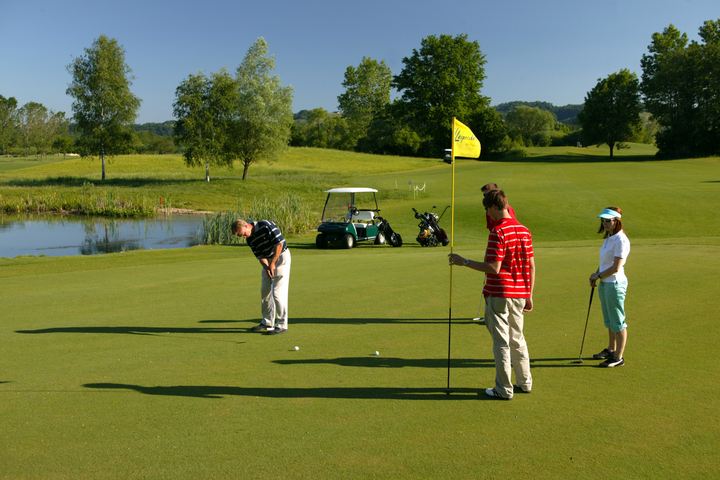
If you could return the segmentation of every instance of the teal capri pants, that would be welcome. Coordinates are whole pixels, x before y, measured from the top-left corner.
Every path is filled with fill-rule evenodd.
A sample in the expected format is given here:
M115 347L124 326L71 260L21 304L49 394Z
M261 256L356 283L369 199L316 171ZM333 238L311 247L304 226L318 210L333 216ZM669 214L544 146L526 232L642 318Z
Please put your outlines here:
M598 289L605 326L613 332L617 333L626 328L624 304L628 281L614 283L604 282L600 281Z

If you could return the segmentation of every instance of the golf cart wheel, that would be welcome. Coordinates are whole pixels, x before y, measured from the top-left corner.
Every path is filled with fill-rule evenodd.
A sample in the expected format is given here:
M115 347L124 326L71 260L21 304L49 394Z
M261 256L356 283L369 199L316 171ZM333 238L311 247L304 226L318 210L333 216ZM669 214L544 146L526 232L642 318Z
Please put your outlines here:
M324 249L327 248L328 244L328 240L326 235L324 234L318 234L316 237L316 247L320 249Z
M355 245L355 240L352 234L347 233L346 232L341 239L341 244L344 249L352 249Z
M374 243L376 245L383 245L386 243L386 239L383 233L379 232L375 238Z
M392 244L393 247L401 247L403 244L402 238L401 238L400 234L395 233L395 242L393 243Z

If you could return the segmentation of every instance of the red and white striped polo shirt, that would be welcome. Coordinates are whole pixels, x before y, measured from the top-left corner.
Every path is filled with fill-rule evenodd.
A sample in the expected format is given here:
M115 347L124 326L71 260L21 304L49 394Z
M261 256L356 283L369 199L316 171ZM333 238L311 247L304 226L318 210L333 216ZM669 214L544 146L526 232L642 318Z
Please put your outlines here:
M487 280L482 295L489 296L517 298L528 298L530 294L530 258L533 257L532 236L528 229L513 218L503 218L499 223L489 234L486 261L490 262L501 261L501 266L499 274L487 274Z

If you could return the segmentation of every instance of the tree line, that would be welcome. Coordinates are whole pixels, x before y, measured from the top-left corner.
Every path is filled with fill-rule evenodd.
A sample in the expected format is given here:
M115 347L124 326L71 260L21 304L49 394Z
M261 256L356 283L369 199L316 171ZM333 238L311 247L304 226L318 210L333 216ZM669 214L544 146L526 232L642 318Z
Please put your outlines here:
M490 106L490 99L481 94L484 80L486 59L477 41L470 41L465 33L454 37L449 35L431 35L421 40L421 48L402 60L404 68L395 76L385 62L364 57L358 67L348 66L342 84L346 91L338 97L338 106L342 116L330 116L322 109L310 110L304 123L298 123L293 127L291 145L333 148L379 154L405 155L443 158L445 149L450 147L451 118L457 117L470 127L483 145L482 155L486 156L503 148L505 130L502 116ZM390 100L390 89L395 89L401 96L393 101Z
M73 99L71 120L33 101L19 108L15 98L0 97L0 153L44 156L54 151L75 151L84 156L100 156L105 179L105 157L123 153L181 151L188 166L204 165L208 182L210 165L232 166L238 160L243 166L243 178L247 178L249 167L259 160L275 161L288 145L330 148L372 153L442 158L450 144L449 133L453 116L470 127L483 145L481 159L508 152L522 153L523 148L532 145L608 144L611 153L626 142L655 142L662 158L720 155L720 21L706 21L699 30L700 41L691 41L671 24L661 33L655 33L641 62L642 78L624 69L600 80L586 96L584 104L555 107L544 102L516 102L490 107L490 98L482 95L486 60L477 41L470 41L466 35L431 35L421 40L420 48L401 60L404 68L394 76L385 62L363 57L359 65L347 67L342 85L346 91L337 97L339 112L329 113L320 107L294 115L291 110L293 90L274 75L275 61L262 37L252 45L233 76L227 71L190 74L177 88L172 110L177 121L140 128L133 124L142 101L129 91L133 78L125 60L125 48L103 34L66 68L73 78L66 91ZM400 94L394 101L390 99L391 88Z
M4 155L14 155L23 156L27 159L31 156L41 159L50 154L58 152L69 153L73 149L68 145L73 142L68 132L70 123L63 112L56 112L36 102L29 102L19 108L17 100L13 97L6 98L0 94L0 153Z
M520 106L531 107L547 111L553 114L556 121L569 125L578 125L577 116L584 106L581 104L570 104L563 106L556 106L548 102L536 101L532 102L522 101L514 101L500 104L493 107L504 116L511 111Z
M491 107L489 98L481 95L485 72L485 57L476 41L469 41L466 35L431 35L421 41L421 48L403 60L404 67L398 75L393 75L386 63L364 57L358 67L348 66L342 86L347 90L338 97L340 116L318 108L296 114L290 145L330 148L380 154L406 155L441 158L450 143L449 134L452 117L457 117L469 126L482 143L482 159L506 153L525 155L525 147L576 145L596 140L581 129L578 119L585 105L555 106L546 102L511 102ZM652 142L658 126L646 115L622 141ZM393 87L402 95L391 102L389 93Z
M77 151L75 126L64 112L55 112L40 103L31 101L20 107L14 97L6 98L0 94L0 155L42 159L46 156L58 154L72 154ZM181 148L173 142L172 133L175 120L160 124L152 123L131 126L132 130L130 142L124 149L124 153L151 154L180 153Z
M364 57L358 67L348 67L343 84L347 91L337 98L341 116L330 115L322 109L311 110L293 126L291 144L361 151L370 153L440 157L449 144L448 133L452 116L458 117L472 129L483 145L483 158L504 152L523 153L523 147L559 145L608 145L612 158L614 150L626 147L626 142L656 143L659 157L692 157L720 155L720 21L706 21L699 30L700 41L688 42L687 36L671 25L662 32L653 34L648 54L642 57L642 81L625 68L603 79L587 94L584 104L556 107L545 102L513 102L489 108L489 99L480 94L483 82L485 59L477 42L469 42L466 35L429 37L422 40L420 50L403 59L404 67L398 75L393 75L385 63ZM390 102L390 88L402 93L400 98Z
M592 143L607 143L612 157L613 147L621 148L623 144L644 129L653 131L659 158L674 158L712 156L720 154L720 20L704 22L699 31L700 42L694 41L688 43L687 35L678 31L672 24L661 33L654 33L647 53L643 55L641 62L642 73L641 78L625 69L599 80L597 84L586 96L584 109L578 116L585 138Z

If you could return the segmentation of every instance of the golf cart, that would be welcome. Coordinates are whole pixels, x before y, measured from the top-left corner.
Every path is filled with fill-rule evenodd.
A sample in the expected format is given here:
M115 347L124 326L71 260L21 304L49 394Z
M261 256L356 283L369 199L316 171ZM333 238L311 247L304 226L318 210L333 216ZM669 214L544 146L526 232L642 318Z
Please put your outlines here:
M360 241L371 241L378 245L383 245L387 242L394 246L402 246L402 240L400 235L393 232L386 220L378 216L379 210L376 197L377 190L370 188L349 188L337 188L326 191L328 195L323 211L322 222L318 229L319 233L316 238L316 247L324 250L330 243L339 243L342 248L351 249Z

